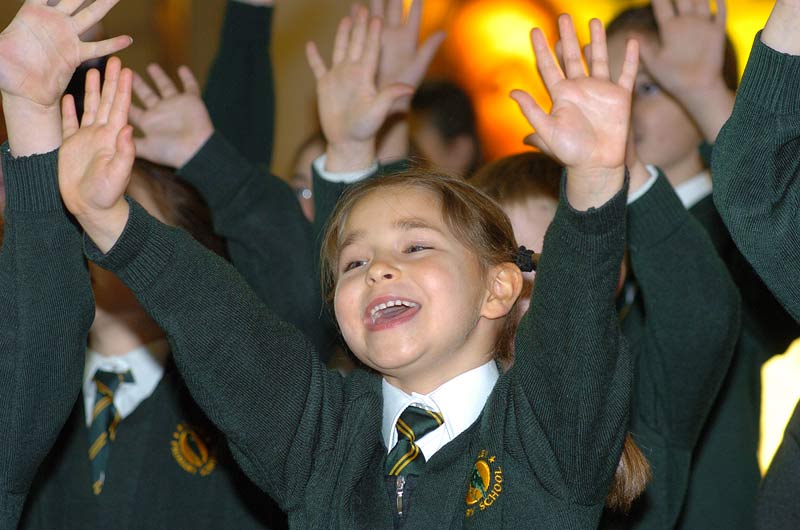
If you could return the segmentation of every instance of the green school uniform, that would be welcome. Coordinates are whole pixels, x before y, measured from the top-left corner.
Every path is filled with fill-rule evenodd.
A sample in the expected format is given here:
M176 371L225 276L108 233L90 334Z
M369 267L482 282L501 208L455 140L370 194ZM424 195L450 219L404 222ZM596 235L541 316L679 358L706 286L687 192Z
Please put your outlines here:
M411 496L405 528L490 528L583 529L596 527L626 433L632 380L631 360L620 331L613 298L625 241L625 189L603 207L580 214L563 203L547 236L533 306L517 332L515 367L501 376L478 421L433 456L421 475ZM386 490L383 462L387 456L380 433L382 400L379 376L358 370L345 379L324 369L310 345L296 329L274 317L230 266L201 248L183 232L163 226L134 204L124 233L109 254L103 256L87 241L87 254L126 282L170 337L174 359L192 393L212 421L225 433L234 456L247 474L287 511L292 528L394 528L393 500ZM471 484L482 487L476 503L468 503L466 495Z
M800 77L800 58L774 51L760 41L760 33L756 37L749 61L740 87L732 116L720 132L713 156L715 202L736 244L787 311L796 319L800 318L800 300L795 279L800 268L798 257L796 216L799 191L795 183L798 165L797 139L800 135L797 81ZM800 515L792 500L800 489L798 470L800 466L800 420L796 409L777 454L764 481L758 505L757 524L758 529L781 529L797 528L800 523Z
M629 206L628 225L628 245L631 268L638 287L636 298L621 326L635 358L636 373L630 430L651 465L653 477L645 492L627 515L608 513L602 528L625 528L665 530L674 528L682 509L689 484L689 473L694 449L730 362L739 327L740 303L736 287L703 228L686 210L662 174L649 191Z
M7 199L4 240L0 256L0 434L0 529L15 529L38 466L57 439L58 433L68 418L82 383L86 335L93 319L94 305L86 267L82 257L82 235L63 208L58 188L56 153L23 158L12 158L6 143L1 147ZM57 254L61 259L50 259Z

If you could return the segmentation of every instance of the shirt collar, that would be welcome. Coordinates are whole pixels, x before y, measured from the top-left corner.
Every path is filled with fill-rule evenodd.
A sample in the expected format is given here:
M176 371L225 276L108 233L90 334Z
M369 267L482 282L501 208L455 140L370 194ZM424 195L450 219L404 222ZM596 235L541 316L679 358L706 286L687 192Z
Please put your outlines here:
M712 193L712 181L708 171L704 171L694 177L676 186L675 191L684 205L687 209L691 208L703 199Z
M134 379L134 384L146 381L159 381L163 376L170 349L167 340L163 339L150 343L119 356L105 356L92 350L88 350L85 364L84 379L84 389L92 384L94 375L98 370L120 373L130 370Z
M496 363L492 360L483 365L468 371L448 381L427 395L414 393L410 395L389 383L384 378L382 382L383 404L382 435L386 448L391 449L397 441L396 423L403 411L411 404L430 410L440 412L444 419L444 427L448 436L448 441L453 439L475 422L480 415L491 392L500 375Z

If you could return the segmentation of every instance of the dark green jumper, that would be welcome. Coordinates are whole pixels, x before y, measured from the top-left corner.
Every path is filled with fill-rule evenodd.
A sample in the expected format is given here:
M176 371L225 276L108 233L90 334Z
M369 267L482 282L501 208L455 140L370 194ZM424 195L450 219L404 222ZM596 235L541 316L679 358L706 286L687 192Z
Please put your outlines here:
M535 299L517 334L516 365L500 378L479 420L431 459L414 493L406 528L482 528L583 529L596 527L627 429L632 376L631 360L620 332L613 298L625 240L625 189L605 207L581 214L562 204L546 239ZM163 226L134 205L127 227L112 251L103 257L88 243L89 257L113 271L130 286L153 317L170 335L174 359L194 397L214 423L227 435L232 452L244 470L287 511L293 528L393 528L392 504L385 494L382 460L386 457L380 434L382 397L379 376L358 370L345 379L325 369L300 333L274 316L229 265L205 251L182 231ZM480 459L490 469L483 505L467 506L465 498L475 462Z
M732 116L720 132L713 157L715 202L736 244L785 309L796 319L800 318L800 289L796 280L800 269L800 257L797 216L800 194L797 182L800 159L798 148L800 144L800 57L784 54L771 49L760 41L760 32L756 38L737 98ZM797 408L789 424L782 443L763 482L757 509L757 528L773 530L794 529L800 527L800 511L797 500L800 489L800 408Z

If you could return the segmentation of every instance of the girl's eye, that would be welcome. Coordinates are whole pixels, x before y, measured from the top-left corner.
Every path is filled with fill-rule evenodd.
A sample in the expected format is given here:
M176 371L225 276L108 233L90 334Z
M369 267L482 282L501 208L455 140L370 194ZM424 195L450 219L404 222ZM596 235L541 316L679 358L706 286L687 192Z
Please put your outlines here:
M405 253L413 253L431 249L433 247L429 247L421 245L410 245L410 246L406 248Z
M359 260L357 261L352 261L346 264L343 270L343 272L347 272L362 266L367 262L363 260Z
M655 83L647 82L642 82L637 85L636 90L636 94L641 96L645 96L654 94L658 93L660 89Z

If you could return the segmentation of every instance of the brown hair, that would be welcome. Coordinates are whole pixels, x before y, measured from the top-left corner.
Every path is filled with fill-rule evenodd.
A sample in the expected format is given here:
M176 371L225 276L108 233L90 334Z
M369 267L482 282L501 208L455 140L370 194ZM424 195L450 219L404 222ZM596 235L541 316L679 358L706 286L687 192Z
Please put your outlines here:
M143 177L142 181L148 188L153 198L158 204L170 225L184 229L200 243L210 250L221 256L226 257L224 240L214 233L211 212L205 201L194 188L177 177L172 169L141 159L136 159L132 170Z
M474 252L484 270L496 265L508 262L513 263L517 246L510 221L496 202L464 180L418 169L408 172L396 173L366 180L354 186L341 198L332 214L323 238L320 260L324 292L331 301L337 278L337 266L342 233L348 215L358 201L374 191L388 187L411 187L426 190L437 196L441 200L443 218L447 226L458 240L467 248ZM516 302L505 321L495 347L495 359L504 364L510 359L513 349L513 339L519 318Z
M644 6L625 9L606 25L606 34L610 37L613 33L626 32L635 32L652 35L659 38L658 26L651 3ZM725 54L723 68L723 78L728 88L734 91L738 88L739 80L738 59L730 37L726 34Z
M622 453L614 476L610 490L606 498L606 507L626 514L630 509L634 501L645 489L652 477L650 466L646 458L629 432L625 440Z
M511 205L533 198L548 198L559 202L562 167L549 157L540 152L530 151L509 156L498 160L484 166L470 179L470 183L477 187L502 205Z

